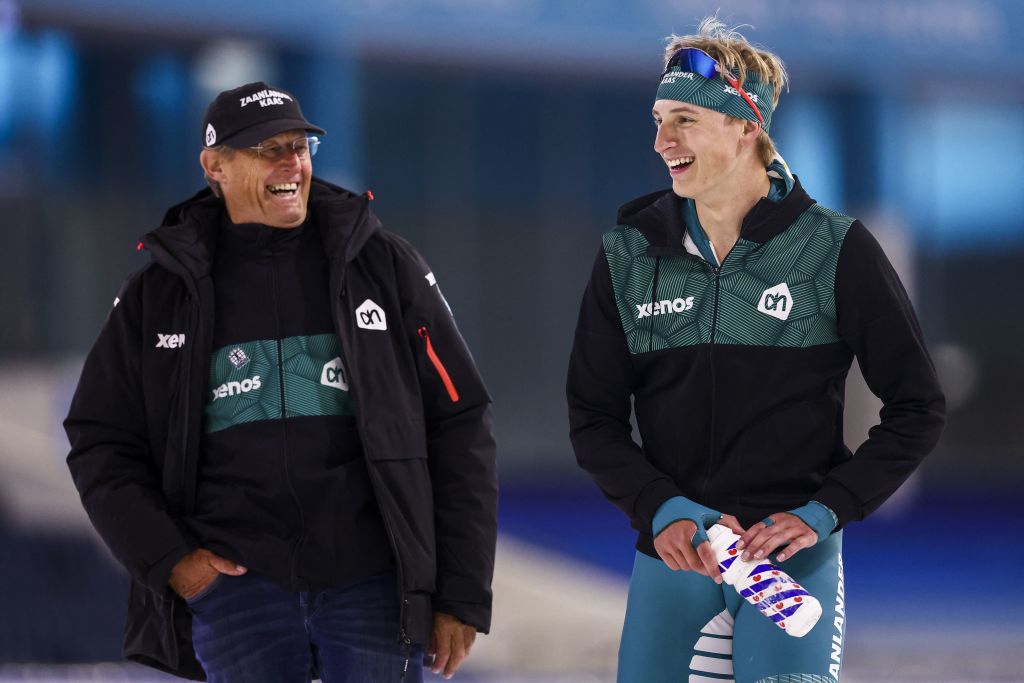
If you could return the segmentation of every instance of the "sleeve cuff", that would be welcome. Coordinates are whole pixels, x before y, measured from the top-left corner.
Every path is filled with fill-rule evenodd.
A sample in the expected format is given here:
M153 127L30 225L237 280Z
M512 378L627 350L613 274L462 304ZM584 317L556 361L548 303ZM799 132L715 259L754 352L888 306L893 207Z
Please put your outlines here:
M169 590L168 584L172 570L179 561L198 547L189 543L177 547L167 554L151 567L146 577L145 583L150 589L159 594L163 594Z
M448 600L434 599L432 607L435 612L442 612L454 616L464 624L471 626L481 633L486 634L490 631L490 608L481 605Z
M837 518L837 523L833 531L842 528L851 521L858 521L864 518L861 502L847 488L835 481L828 481L809 499L816 501L825 506L833 512Z
M683 496L675 496L664 502L658 509L654 516L652 527L652 532L655 537L668 526L674 522L686 519L694 522L697 526L696 533L691 541L695 548L705 541L707 541L706 528L721 519L722 513L697 503Z
M820 542L829 536L838 524L838 518L834 511L818 501L813 500L803 506L789 511L789 513L795 515L815 531Z

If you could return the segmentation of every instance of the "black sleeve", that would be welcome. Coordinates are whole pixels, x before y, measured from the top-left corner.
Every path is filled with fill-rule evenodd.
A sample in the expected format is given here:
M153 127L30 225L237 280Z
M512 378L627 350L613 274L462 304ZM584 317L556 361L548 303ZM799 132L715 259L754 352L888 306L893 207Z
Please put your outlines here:
M491 590L497 535L497 494L496 447L492 432L491 401L470 352L430 269L413 247L401 242L399 270L405 274L403 288L409 299L403 315L417 364L428 437L427 447L434 498L437 564L436 592L433 597L433 610L450 614L485 633L490 630L492 595Z
M87 514L107 546L134 578L156 592L164 593L173 565L197 545L169 511L156 466L152 459L141 385L141 303L139 278L133 278L119 294L119 301L109 315L96 342L88 355L64 425L71 447L67 463Z
M606 497L628 515L636 528L650 531L656 510L669 498L683 495L671 478L653 466L633 439L631 426L632 364L617 307L605 252L600 249L581 304L568 371L567 388L571 440L578 464L590 474Z
M840 253L836 276L836 297L839 335L856 356L868 386L883 402L879 423L869 431L869 437L849 460L833 469L814 498L836 512L840 526L852 520L862 519L879 507L909 476L936 444L944 426L945 402L914 311L900 280L877 242L859 221L851 225Z

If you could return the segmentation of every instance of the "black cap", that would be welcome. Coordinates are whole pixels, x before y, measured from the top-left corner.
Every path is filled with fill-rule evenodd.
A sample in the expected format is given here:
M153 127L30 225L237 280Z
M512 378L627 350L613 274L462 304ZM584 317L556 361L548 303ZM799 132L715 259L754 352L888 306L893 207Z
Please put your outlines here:
M295 97L283 90L269 86L263 82L254 82L221 93L208 105L203 122L203 143L207 148L225 144L233 148L243 148L253 146L275 135L290 130L301 129L325 135L324 130L307 122Z

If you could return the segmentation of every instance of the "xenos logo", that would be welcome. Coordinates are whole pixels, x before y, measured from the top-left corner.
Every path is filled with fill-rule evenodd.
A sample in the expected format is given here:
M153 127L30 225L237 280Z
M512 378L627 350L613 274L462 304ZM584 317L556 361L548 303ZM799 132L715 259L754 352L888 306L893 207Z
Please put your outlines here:
M320 383L325 386L333 387L343 391L348 391L349 387L347 374L343 365L340 357L336 357L324 365L321 376Z
M740 93L734 88L730 86L724 86L724 92L731 95L740 96ZM757 103L758 101L758 97L755 93L747 92L748 96L752 102Z
M773 287L766 289L761 295L758 304L757 311L784 321L788 318L794 304L792 296L786 283L782 283Z
M260 376L257 375L251 378L247 378L240 381L231 381L223 384L212 390L212 401L219 399L260 389L262 385Z
M694 297L690 296L685 298L677 298L673 300L663 300L656 302L637 304L638 314L637 320L650 316L654 316L671 313L682 313L693 308L694 302Z
M157 332L158 340L155 346L157 348L162 348L177 349L185 345L185 333L168 334L158 333Z

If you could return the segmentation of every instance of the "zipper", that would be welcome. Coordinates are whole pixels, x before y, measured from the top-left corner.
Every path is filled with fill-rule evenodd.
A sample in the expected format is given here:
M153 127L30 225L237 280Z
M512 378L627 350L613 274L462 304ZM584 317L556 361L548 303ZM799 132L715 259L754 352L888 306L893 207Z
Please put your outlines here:
M411 640L406 633L402 625L401 630L400 637L402 641L402 651L404 655L404 660L402 672L399 679L399 683L404 683L408 669L408 667L411 657ZM408 601L403 598L404 605L407 605Z
M716 384L714 350L720 294L720 284L721 266L711 268L715 285L715 292L713 308L712 324L709 342L709 364L711 376L710 389L710 404L711 408L708 461L706 477L701 489L701 501L706 500L706 491L712 476L716 445L715 441L716 419Z
M657 301L657 292L660 269L660 256L656 256L655 265L655 270L652 285L651 303L653 307ZM648 352L653 351L654 332L655 320L652 309L652 314L650 318Z
M287 433L287 415L285 391L285 381L283 363L283 345L279 311L279 301L275 265L273 261L270 267L273 311L274 317L277 357L277 366L279 385L281 431L283 454L283 466L287 488L297 508L299 521L299 531L298 538L293 549L290 564L290 572L293 585L297 583L298 575L297 571L302 547L305 541L305 517L301 501L295 489L290 468L290 452Z
M399 638L405 658L400 681L404 681L406 672L410 658L411 641L405 629L407 611L409 603L405 597L403 565L397 542L389 516L384 506L379 506L382 519L395 557L398 594L401 598L399 618ZM385 486L379 475L373 468L372 464L367 461L367 470L370 477L377 485L378 490L384 490ZM353 375L353 381L350 385L350 395L358 410L352 386L356 383ZM360 438L363 444L365 458L366 446L360 429Z
M456 404L459 400L459 396L454 384L442 362L436 353L431 341L427 325L422 325L418 330L419 336L425 340L427 355L441 379L452 402Z

